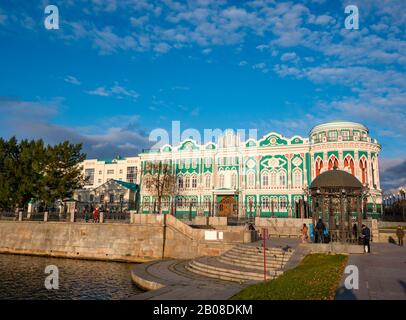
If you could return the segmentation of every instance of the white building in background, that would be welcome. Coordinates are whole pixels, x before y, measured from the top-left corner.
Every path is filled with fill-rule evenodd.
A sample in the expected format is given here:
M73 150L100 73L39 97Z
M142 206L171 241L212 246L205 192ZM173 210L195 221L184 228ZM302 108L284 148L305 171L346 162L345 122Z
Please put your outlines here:
M139 164L140 164L139 157L130 157L124 158L119 156L113 159L88 159L82 162L83 172L83 176L85 180L84 189L93 189L98 187L112 179L124 182L139 184L140 173Z

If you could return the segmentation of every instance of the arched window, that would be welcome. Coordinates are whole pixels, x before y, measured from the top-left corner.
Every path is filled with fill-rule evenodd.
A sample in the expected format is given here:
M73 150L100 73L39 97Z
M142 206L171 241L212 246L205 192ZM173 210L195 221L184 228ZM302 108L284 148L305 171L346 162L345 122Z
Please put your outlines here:
M179 189L183 189L184 187L184 180L182 176L178 177L178 187Z
M194 175L193 174L192 181L192 187L193 189L197 188L197 177Z
M248 186L251 188L255 187L254 186L255 180L255 176L253 172L249 172L248 177Z
M321 158L319 156L316 160L315 167L316 176L319 176L323 168L323 162Z
M351 156L348 155L344 160L344 168L353 175L354 175L354 162Z
M366 184L367 182L367 161L365 157L362 157L360 160L359 166L361 171L361 180L363 184Z
M270 206L269 198L267 197L262 197L261 200L261 205L263 210L269 210Z
M224 180L224 175L222 172L219 177L219 184L220 188L224 188L224 184L225 178Z
M269 181L268 172L266 171L262 173L262 187L264 188L268 188L269 186Z
M234 190L236 188L237 184L237 175L234 171L231 175L231 186Z
M211 186L211 177L208 173L205 177L205 186L208 190Z
M338 168L338 161L336 157L334 156L333 156L329 159L328 168L330 170L336 168Z
M295 188L300 188L302 185L302 171L299 169L295 169L293 173L293 184Z
M280 197L280 206L281 210L286 210L287 206L287 202L286 197Z
M277 176L276 172L271 172L270 177L270 186L272 187L276 187L277 185Z
M280 170L282 171L279 171L279 185L281 188L285 188L286 186L286 172L284 170Z
M191 177L187 176L185 178L185 189L189 189L190 187L190 178Z

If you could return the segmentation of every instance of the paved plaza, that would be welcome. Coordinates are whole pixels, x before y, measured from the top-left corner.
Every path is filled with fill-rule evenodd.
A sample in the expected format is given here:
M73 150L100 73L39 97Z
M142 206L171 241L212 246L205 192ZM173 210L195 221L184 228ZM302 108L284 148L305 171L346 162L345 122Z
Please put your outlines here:
M340 287L337 291L336 300L379 300L386 299L406 300L406 247L400 247L393 244L377 243L371 244L371 254L365 254L350 255L348 265L356 265L359 269L359 290L349 290L345 289L344 284L345 275L344 273Z

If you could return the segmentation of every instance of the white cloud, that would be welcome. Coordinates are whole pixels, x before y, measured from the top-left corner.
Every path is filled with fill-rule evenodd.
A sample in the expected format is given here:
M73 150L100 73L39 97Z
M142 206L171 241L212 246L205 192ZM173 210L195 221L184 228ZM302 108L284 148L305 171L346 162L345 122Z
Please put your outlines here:
M255 64L251 67L254 69L264 69L266 66L267 65L263 62Z
M87 91L85 92L91 95L93 95L105 97L110 97L110 96L118 99L122 99L127 97L136 100L139 96L138 92L134 90L130 89L128 89L120 85L116 82L114 85L109 88L104 87L106 86L101 86L93 90Z
M80 85L81 83L76 77L69 75L65 77L64 81L68 83L76 85Z
M289 61L294 60L298 57L297 56L295 52L287 52L289 53L285 53L280 57L281 61Z

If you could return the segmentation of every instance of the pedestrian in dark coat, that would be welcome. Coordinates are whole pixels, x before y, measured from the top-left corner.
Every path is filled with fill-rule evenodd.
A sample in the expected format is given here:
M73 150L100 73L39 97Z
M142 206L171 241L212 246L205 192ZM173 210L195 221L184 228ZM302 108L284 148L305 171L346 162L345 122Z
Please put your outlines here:
M404 231L400 225L398 225L396 232L396 233L398 240L398 244L399 246L403 246Z
M364 250L366 253L370 253L371 252L370 247L370 239L371 235L370 230L367 226L363 224L362 226L361 235L361 236L363 240Z

